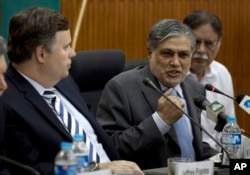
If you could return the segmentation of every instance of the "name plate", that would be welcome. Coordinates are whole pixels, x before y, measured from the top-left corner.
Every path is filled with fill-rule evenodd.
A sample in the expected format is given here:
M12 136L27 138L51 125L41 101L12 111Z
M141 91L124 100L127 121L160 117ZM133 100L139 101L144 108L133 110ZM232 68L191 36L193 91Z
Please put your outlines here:
M78 173L78 175L112 175L112 170L110 169L102 169L104 170L99 170L91 172L88 172Z
M207 161L197 161L193 162L177 163L175 169L175 175L213 175L214 173L214 163L211 161L209 160L205 160Z

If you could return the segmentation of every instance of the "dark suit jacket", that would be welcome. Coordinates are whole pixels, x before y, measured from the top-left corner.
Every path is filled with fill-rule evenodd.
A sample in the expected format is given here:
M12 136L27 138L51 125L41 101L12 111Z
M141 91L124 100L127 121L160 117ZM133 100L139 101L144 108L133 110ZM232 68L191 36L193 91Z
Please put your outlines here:
M4 135L5 121L4 114L3 105L1 105L2 101L0 99L0 155L3 156L4 156L3 153L4 143L3 138L4 140ZM9 172L5 167L6 162L0 158L0 175L9 175Z
M8 84L8 88L1 98L6 116L6 129L5 134L6 138L6 155L10 158L33 167L43 174L53 174L54 169L53 165L54 159L60 148L60 143L63 141L72 141L72 137L65 129L43 98L33 87L28 81L24 78L10 65L6 74L6 80ZM89 110L81 96L75 84L71 78L68 77L61 80L55 87L58 90L85 116L92 126L97 136L98 141L103 145L104 149L111 160L118 159L118 154L113 145L109 137L98 123L93 115ZM20 171L12 171L16 174L21 175ZM27 170L26 172L22 174L27 174ZM16 169L15 166L12 170Z
M169 157L180 156L180 149L174 128L172 127L170 131L163 137L151 116L157 110L157 102L161 95L153 89L143 84L143 80L147 77L153 80L155 84L159 85L158 83L151 73L148 66L144 67L145 68L140 67L120 74L109 81L104 90L101 98L97 112L97 118L99 122L110 135L118 150L122 159L125 159L135 161L143 169L157 168L167 166L167 158ZM181 85L187 104L190 116L198 123L200 123L200 116L201 110L194 105L193 98L199 94L205 96L205 87L199 84L189 76L187 76ZM209 144L202 143L202 133L199 128L191 122L194 139L193 144L196 155L196 160L201 160L213 155L217 152L207 145Z

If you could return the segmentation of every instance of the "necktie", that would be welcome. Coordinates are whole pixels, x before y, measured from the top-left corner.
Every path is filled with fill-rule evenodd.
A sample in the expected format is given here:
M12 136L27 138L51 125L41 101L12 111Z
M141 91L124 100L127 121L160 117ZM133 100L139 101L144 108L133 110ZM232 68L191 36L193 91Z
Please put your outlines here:
M190 159L195 160L194 157L194 151L192 143L192 141L189 130L188 129L187 122L184 115L181 118L175 122L173 126L174 126L178 139L180 148L181 148L181 156L187 158L192 158ZM174 89L173 88L172 95L178 96L178 94L176 90ZM187 111L186 109L185 112ZM186 105L185 106L186 108Z
M43 96L50 106L57 116L59 116L62 122L69 133L73 136L76 134L81 134L85 136L85 140L84 141L87 146L89 150L89 161L95 161L99 162L99 157L90 140L87 136L85 132L79 124L77 120L73 117L71 115L64 106L60 100L54 92L50 90L45 90Z

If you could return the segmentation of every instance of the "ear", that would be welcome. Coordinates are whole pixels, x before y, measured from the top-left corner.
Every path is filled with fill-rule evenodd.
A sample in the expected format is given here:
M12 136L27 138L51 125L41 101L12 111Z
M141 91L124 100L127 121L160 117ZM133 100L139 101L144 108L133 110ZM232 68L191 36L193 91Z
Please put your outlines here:
M148 47L147 46L148 59L150 59L151 58L152 50Z
M219 49L221 44L221 40L222 40L221 38L218 42L217 49Z
M43 62L45 61L45 50L43 45L39 45L41 46L37 46L35 51L35 55L37 59L37 61L42 63Z

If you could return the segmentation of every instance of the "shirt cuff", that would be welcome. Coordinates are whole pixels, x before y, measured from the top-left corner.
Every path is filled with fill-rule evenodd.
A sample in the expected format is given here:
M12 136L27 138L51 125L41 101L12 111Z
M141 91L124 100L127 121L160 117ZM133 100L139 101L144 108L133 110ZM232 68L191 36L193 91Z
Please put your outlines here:
M158 114L156 111L152 116L154 121L156 124L162 135L165 135L171 128L171 126L170 126L163 121L165 120L162 120L162 119Z

